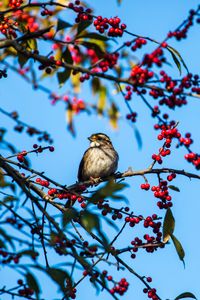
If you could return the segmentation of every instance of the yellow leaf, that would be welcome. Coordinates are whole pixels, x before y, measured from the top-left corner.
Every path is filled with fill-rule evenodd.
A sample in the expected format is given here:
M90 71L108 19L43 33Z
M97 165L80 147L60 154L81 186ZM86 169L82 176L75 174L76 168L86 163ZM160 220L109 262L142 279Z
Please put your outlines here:
M99 92L99 97L97 106L98 114L101 115L102 115L106 105L106 97L107 91L105 87L103 86L101 86Z
M119 112L115 104L113 102L109 110L108 111L110 125L111 125L113 129L117 129L118 127Z
M80 74L79 72L78 74L74 75L71 76L71 81L74 91L74 93L78 93L76 94L80 93L81 89L80 84L80 80L79 80L81 75Z

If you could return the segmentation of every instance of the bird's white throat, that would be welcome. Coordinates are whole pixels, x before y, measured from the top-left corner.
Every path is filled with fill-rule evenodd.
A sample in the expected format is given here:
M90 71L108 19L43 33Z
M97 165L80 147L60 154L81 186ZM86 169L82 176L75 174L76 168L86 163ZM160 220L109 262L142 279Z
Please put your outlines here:
M101 145L96 141L94 141L90 143L90 147L99 147Z

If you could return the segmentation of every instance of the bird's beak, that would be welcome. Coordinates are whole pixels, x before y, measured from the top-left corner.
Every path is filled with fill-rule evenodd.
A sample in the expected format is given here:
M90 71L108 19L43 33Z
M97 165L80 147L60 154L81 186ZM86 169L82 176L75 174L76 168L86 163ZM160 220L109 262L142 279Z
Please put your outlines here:
M88 140L92 142L92 138L90 137L88 137Z

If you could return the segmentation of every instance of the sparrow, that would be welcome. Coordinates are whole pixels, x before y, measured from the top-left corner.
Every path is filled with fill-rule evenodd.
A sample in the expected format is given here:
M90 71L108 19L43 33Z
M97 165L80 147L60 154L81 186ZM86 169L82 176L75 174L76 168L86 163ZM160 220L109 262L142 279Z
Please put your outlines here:
M114 148L110 139L106 134L102 133L95 133L88 138L90 142L90 146L85 152L80 163L78 173L78 181L80 182L109 176L115 173L117 169L119 157L118 154Z

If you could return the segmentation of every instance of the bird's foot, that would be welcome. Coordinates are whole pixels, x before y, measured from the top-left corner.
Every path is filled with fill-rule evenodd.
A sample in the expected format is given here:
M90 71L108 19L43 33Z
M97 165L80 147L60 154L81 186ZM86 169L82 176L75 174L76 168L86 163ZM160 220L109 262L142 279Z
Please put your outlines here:
M101 181L101 177L96 178L90 177L90 182L92 186L95 185L95 186L99 184L102 180Z

